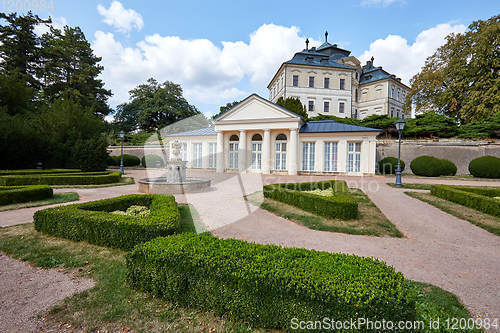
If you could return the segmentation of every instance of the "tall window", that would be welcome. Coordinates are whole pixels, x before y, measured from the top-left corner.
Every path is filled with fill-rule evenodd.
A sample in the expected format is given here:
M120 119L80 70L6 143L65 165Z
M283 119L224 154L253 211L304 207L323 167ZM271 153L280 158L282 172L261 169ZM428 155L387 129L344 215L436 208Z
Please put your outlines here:
M392 88L391 97L394 98L395 96L395 90L393 86Z
M217 155L216 148L216 143L209 143L208 147L209 151L209 168L216 168L216 153Z
M286 143L287 138L284 134L280 134L276 137L275 150L275 170L286 170L286 155L287 141Z
M345 79L340 79L340 89L343 90L345 89Z
M324 171L331 172L337 171L337 142L325 142L324 147Z
M252 162L251 166L253 170L261 170L262 162L262 136L259 134L255 134L252 138Z
M361 150L361 143L359 142L349 142L348 145L347 167L347 171L350 172L360 172Z
M229 169L238 169L238 153L239 139L237 135L233 135L230 137L229 146Z
M391 118L394 117L394 107L391 107L390 116Z
M293 85L294 87L298 87L298 75L293 75Z
M202 166L202 144L200 143L193 143L193 154L192 167L195 168L201 168Z
M315 148L315 143L313 142L304 142L303 144L302 165L302 170L305 171L314 171Z
M345 103L343 102L339 102L339 113L344 113L345 111Z
M181 155L182 161L187 161L187 143L182 143L181 152L180 151Z
M356 80L360 79L359 78L359 73L357 72L356 71L355 76Z
M308 110L309 112L313 112L314 110L314 101L309 101L308 104L309 102L308 106Z
M324 112L327 113L329 112L329 101L324 101Z
M358 102L358 90L356 87L355 92L355 102Z
M314 87L314 78L315 77L311 76L309 78L309 87L312 87L310 88Z
M324 88L329 88L329 84L330 80L329 78L324 78Z

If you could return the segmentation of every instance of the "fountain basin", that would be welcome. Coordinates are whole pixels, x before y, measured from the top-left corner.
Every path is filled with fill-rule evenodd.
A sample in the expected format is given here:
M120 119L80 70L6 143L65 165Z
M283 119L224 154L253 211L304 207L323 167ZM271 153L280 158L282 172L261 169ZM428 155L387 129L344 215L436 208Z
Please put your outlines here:
M139 192L149 194L177 194L198 192L202 192L210 187L211 181L204 179L187 178L180 182L169 182L166 177L161 177L157 178L148 178L140 179L138 188Z

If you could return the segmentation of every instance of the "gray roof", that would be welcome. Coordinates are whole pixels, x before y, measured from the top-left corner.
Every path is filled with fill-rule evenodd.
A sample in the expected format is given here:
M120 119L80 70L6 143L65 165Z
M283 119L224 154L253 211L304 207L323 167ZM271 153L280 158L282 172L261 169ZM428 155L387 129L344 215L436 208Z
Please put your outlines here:
M327 67L341 68L350 69L354 69L354 67L337 62L336 60L343 58L345 55L338 53L334 53L330 55L325 54L321 52L317 52L312 50L304 50L304 51L296 53L293 58L285 63L288 64L293 64L314 66Z
M349 124L341 123L331 120L322 120L320 121L310 121L304 124L301 128L299 132L302 133L320 133L343 132L380 132L383 130L366 127L354 125Z
M209 136L216 135L216 132L213 126L210 126L210 127L193 130L183 132L168 134L167 137L189 136Z

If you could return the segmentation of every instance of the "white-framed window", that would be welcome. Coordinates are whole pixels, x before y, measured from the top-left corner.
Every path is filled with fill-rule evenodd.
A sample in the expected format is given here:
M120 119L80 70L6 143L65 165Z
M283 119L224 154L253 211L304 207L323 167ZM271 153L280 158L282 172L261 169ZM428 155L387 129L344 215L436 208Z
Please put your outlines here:
M302 158L302 170L305 171L314 171L315 149L315 142L303 142L302 147L303 147Z
M330 105L329 101L324 101L324 112L327 113L329 112L329 105Z
M280 134L276 137L275 150L275 170L279 170L282 171L287 169L286 164L287 139L286 135L284 134Z
M182 143L181 151L181 155L182 161L187 161L187 143Z
M310 100L309 102L308 100L308 110L309 112L313 112L314 110L314 101Z
M238 169L238 159L239 151L238 153L239 143L239 139L237 135L233 135L230 137L229 146L229 169L233 170Z
M339 113L344 113L345 111L345 103L343 102L339 102Z
M345 79L340 79L340 88L341 90L345 90Z
M309 87L313 88L314 86L314 76L310 76L309 79Z
M202 166L202 143L193 143L192 146L193 150L193 154L192 167L195 168L201 168Z
M328 88L327 89L329 88L329 84L330 80L328 77L325 77L324 80L324 88Z
M217 144L215 143L210 143L208 144L209 154L209 168L216 168L216 162L217 148Z
M337 142L325 142L324 147L324 171L330 172L334 172L337 171L338 150L338 146Z
M260 134L256 134L252 136L251 149L252 158L251 163L251 168L254 170L261 170L262 166L262 137Z
M348 142L347 163L347 171L350 172L360 172L361 154L361 143L359 142Z
M298 75L293 75L293 85L294 87L298 87L298 82L299 78Z
M390 116L391 118L394 117L394 107L391 107Z

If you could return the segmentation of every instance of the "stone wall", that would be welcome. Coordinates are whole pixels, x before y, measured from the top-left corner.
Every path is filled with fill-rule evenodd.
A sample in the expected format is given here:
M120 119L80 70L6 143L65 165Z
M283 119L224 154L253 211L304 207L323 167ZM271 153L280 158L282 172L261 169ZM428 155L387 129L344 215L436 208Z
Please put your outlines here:
M124 154L133 155L142 158L146 154L153 154L163 156L164 153L160 145L150 145L146 146L124 146ZM109 146L108 151L111 156L120 156L121 152L121 146Z

